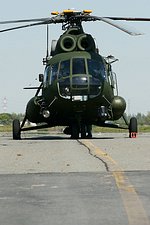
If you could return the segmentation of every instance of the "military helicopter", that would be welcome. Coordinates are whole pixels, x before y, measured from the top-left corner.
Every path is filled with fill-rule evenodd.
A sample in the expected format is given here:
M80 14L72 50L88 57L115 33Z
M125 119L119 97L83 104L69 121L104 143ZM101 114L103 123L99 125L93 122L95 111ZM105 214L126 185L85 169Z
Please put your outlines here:
M118 60L112 56L104 57L100 55L94 39L91 34L85 33L82 26L82 22L101 21L113 26L131 35L140 35L141 33L134 32L127 29L120 25L116 24L115 20L140 21L150 21L150 18L135 18L113 17L100 17L91 15L92 11L88 10L79 11L73 10L65 10L62 12L52 12L52 17L47 18L5 21L0 22L0 24L19 23L27 23L23 25L0 30L1 33L18 29L42 25L47 25L47 46L49 41L49 34L48 30L49 24L62 24L62 29L64 32L57 41L53 39L51 46L51 53L47 47L47 54L43 61L45 68L44 74L39 74L40 87L30 87L25 89L37 89L34 97L31 98L27 104L25 116L21 124L20 121L15 119L13 122L13 139L17 140L21 139L21 132L31 130L59 126L65 126L64 133L71 135L71 139L86 138L92 138L92 125L107 127L128 129L130 138L135 138L138 131L136 118L132 117L128 123L125 115L126 103L123 97L119 96L118 92L116 75L112 69L112 64ZM125 122L125 127L121 127L114 122L121 118L122 116ZM26 127L25 124L27 120L38 125Z

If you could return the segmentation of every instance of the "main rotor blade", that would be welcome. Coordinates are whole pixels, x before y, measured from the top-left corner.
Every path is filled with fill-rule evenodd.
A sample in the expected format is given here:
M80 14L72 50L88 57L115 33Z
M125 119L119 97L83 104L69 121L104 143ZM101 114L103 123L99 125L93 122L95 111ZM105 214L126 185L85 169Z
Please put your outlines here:
M125 17L104 17L106 18L114 20L119 20L132 21L142 21L140 22L145 21L150 21L150 18L142 18L138 17L140 18Z
M38 23L33 23L21 26L18 26L5 29L0 30L0 33L14 30L25 28L34 26L43 25L55 23L62 23L64 22L64 18L63 18L59 16L55 16L57 17L46 18L44 19L43 17L43 21ZM24 21L25 23L25 20Z
M142 33L134 31L132 31L128 28L124 28L126 27L122 25L114 22L113 20L107 17L102 17L92 16L93 19L97 20L102 21L119 29L129 34L130 35L134 35L134 36L138 35L142 35Z
M13 23L25 22L36 21L40 21L42 22L37 23L33 23L25 25L13 27L5 29L0 30L0 33L14 30L25 28L34 26L43 25L50 24L63 23L66 19L62 16L58 15L58 16L48 18L34 19L28 20L24 20L8 21L4 21L0 22L0 24L3 24L8 23L8 24L12 22ZM42 19L43 21L41 21Z
M45 24L45 22L41 22L39 23L35 23L21 26L13 27L1 30L0 29L0 33L10 31L24 28L29 27L41 25Z
M142 35L142 33L131 30L131 28L126 28L126 26L121 24L119 24L118 25L117 20L136 21L150 21L150 18L141 18L123 17L101 17L84 14L81 13L80 15L74 15L70 16L62 14L58 14L57 16L46 18L29 19L19 20L5 21L1 21L0 24L5 24L20 23L39 22L37 23L33 23L21 26L18 26L0 30L1 34L3 32L25 28L33 26L48 24L64 23L71 22L72 24L75 23L79 22L79 24L83 21L95 21L97 20L102 21L127 33L131 35Z
M0 21L0 24L5 24L18 23L32 22L38 22L42 21L40 22L47 20L51 18L38 18L36 19L30 19L18 20L4 21Z

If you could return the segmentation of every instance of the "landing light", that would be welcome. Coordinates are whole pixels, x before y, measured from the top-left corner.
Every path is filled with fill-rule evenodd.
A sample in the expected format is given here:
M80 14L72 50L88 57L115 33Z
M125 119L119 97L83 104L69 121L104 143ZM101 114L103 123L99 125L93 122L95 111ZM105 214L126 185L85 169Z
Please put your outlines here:
M44 109L42 113L43 117L45 118L49 118L50 116L50 111L46 109Z

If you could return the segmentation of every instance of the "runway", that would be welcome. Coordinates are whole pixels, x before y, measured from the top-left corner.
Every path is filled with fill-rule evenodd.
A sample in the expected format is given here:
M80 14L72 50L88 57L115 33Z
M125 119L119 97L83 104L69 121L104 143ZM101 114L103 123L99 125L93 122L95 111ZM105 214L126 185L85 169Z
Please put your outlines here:
M21 141L12 141L11 134L0 134L0 178L1 182L0 189L0 223L5 225L36 224L55 224L64 224L68 225L73 224L87 224L99 225L104 224L135 225L150 225L150 134L139 134L137 139L129 139L125 133L121 134L94 134L94 139L88 139L70 140L67 136L52 134L37 134L39 133L26 134Z

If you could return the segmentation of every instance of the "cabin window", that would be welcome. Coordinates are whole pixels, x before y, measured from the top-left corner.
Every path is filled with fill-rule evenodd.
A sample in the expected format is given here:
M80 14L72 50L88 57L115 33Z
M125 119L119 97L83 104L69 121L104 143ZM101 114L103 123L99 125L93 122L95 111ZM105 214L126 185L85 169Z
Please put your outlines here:
M88 71L90 75L92 75L93 78L97 79L104 78L106 77L106 73L105 69L104 64L101 60L99 61L98 61L91 59L87 59L88 65Z
M78 74L86 74L85 59L83 58L74 58L72 61L72 73L73 75Z
M60 65L58 78L66 77L70 75L70 60L64 60L66 61L61 61Z

